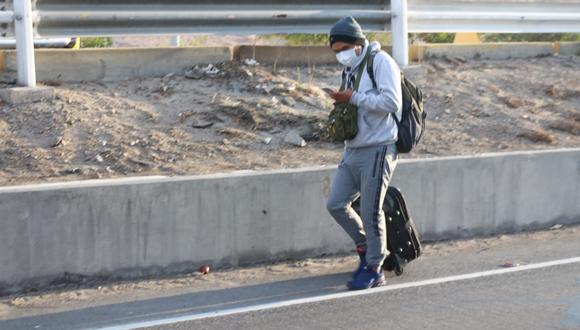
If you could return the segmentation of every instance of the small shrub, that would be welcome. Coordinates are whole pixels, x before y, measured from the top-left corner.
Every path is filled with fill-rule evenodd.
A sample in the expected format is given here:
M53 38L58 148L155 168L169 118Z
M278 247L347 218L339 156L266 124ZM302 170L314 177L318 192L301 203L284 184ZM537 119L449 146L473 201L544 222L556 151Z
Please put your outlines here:
M95 37L93 38L81 38L81 48L106 48L111 47L113 43L111 37Z

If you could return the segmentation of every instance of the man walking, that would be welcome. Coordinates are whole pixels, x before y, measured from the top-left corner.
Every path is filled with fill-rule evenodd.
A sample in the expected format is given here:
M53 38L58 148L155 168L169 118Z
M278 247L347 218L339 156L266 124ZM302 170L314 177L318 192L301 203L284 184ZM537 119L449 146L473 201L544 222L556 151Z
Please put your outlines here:
M385 216L382 207L386 192L398 160L398 154L396 145L398 130L395 115L400 122L402 110L401 74L396 62L386 53L381 51L379 42L369 43L363 33L361 27L353 17L345 17L337 22L330 31L330 45L336 54L337 60L345 67L342 75L343 87L340 91L331 93L331 97L338 103L349 103L358 107L357 118L358 133L354 138L346 141L343 157L333 182L327 205L327 209L340 226L344 229L354 242L360 258L360 263L351 280L346 283L350 290L366 289L383 285L385 281L381 265L389 253L387 249ZM374 77L374 82L368 74L367 69L359 70L360 66L366 65L371 52L374 58L372 70ZM360 196L360 214L356 213L350 204Z

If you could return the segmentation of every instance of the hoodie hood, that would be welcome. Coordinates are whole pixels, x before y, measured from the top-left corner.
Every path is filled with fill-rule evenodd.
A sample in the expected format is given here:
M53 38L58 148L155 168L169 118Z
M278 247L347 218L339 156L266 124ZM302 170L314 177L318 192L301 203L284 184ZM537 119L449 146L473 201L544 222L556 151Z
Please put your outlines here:
M365 39L365 43L362 49L361 56L359 56L354 66L347 71L352 71L357 68L363 60L369 46L372 52L373 51L380 51L381 49L381 45L378 41L374 41L370 43L366 40Z

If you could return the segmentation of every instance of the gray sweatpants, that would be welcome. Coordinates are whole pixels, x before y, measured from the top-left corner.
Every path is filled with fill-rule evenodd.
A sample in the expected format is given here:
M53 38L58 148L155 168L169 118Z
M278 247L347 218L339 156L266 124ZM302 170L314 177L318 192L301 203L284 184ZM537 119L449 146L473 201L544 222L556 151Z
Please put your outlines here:
M359 148L346 148L332 185L327 204L327 208L333 217L352 239L357 246L366 248L366 259L369 266L380 267L388 254L386 246L386 230L385 217L382 207L388 186L397 163L398 157L396 145L391 143L390 145ZM355 212L351 205L354 200L360 196L360 215Z

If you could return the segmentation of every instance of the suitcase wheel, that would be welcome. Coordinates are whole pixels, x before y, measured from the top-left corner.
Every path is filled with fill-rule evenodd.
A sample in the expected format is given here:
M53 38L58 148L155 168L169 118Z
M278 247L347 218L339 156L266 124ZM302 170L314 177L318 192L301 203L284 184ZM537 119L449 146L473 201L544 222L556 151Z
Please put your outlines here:
M401 276L403 273L403 268L399 265L397 265L394 270L395 275L397 276Z

